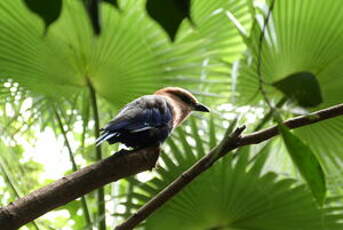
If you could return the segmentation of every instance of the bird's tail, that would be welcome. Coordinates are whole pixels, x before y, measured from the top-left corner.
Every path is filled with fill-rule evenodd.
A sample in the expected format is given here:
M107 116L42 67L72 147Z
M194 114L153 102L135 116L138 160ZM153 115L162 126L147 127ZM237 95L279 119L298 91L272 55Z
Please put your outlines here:
M118 135L118 133L115 133L105 132L99 136L96 140L95 143L96 141L96 146L98 146L105 141L106 141Z

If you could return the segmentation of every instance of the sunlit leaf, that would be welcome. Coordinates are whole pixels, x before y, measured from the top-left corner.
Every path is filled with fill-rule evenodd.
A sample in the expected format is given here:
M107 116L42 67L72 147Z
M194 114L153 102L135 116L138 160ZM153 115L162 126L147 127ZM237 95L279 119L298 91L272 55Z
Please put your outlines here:
M283 139L285 143L289 153L293 161L306 181L314 196L319 204L323 205L326 193L326 188L325 175L321 166L318 160L313 152L308 145L304 144L298 137L291 133L289 129L285 126L279 123L279 129Z
M341 215L327 208L322 208L317 205L312 195L305 185L301 185L296 179L290 178L280 179L278 175L268 170L267 161L271 147L266 145L256 152L253 159L251 148L246 147L237 152L234 159L231 154L218 162L155 212L146 220L145 229L149 230L162 229L166 230L177 229L191 230L196 229L252 229L275 230L287 230L291 229L300 230L334 230L343 227L339 222ZM175 156L173 151L169 151L163 158L164 163L169 160L168 167L161 166L165 170L158 170L158 176L145 183L134 182L138 189L133 195L134 199L138 200L141 206L149 199L153 197L179 175L187 168L193 164L194 160L190 157L181 164L172 161ZM172 139L181 146L185 140L176 136ZM209 142L202 142L207 150ZM195 158L199 158L198 154L193 153ZM200 132L193 128L193 132ZM209 132L216 132L216 130L209 130ZM214 135L210 133L205 134L209 136ZM181 151L186 151L183 147Z
M343 97L341 91L342 80L341 61L342 57L340 54L343 49L343 42L339 39L343 33L341 25L343 21L343 16L339 13L343 8L339 1L331 0L318 0L315 4L310 0L305 0L300 2L296 0L291 0L287 1L275 1L275 5L268 24L262 44L261 63L261 70L263 79L268 92L269 97L277 96L279 92L271 87L267 87L272 84L296 73L311 73L317 80L319 84L322 100L321 107L325 107L342 102ZM268 5L261 2L257 4L256 19L250 38L249 49L245 60L240 63L240 71L238 84L237 88L240 94L240 103L258 102L261 98L259 91L259 84L256 70L257 66L259 41L264 19L268 13L269 9ZM270 5L271 1L266 1Z
M93 34L86 11L85 11L81 1L74 1L64 0L62 13L58 21L51 26L45 38L41 36L41 24L37 18L30 14L21 0L6 0L0 2L0 26L3 30L0 34L0 78L6 78L10 76L23 86L40 95L58 98L80 93L89 84L93 85L97 93L116 105L123 105L134 98L143 94L150 94L159 88L162 83L160 76L163 70L161 66L161 60L158 55L168 47L168 40L148 16L140 13L138 3L132 5L130 9L134 13L120 15L116 9L107 4L100 4L102 21L104 29L100 37L96 38ZM20 16L14 18L12 14ZM12 30L15 25L16 29Z
M119 7L118 0L104 0L104 2L107 2L111 4L117 8L119 9Z
M295 73L310 73L318 80L319 89L316 94L308 97L312 105L318 104L314 107L306 108L309 112L341 103L343 99L342 89L343 79L342 63L343 42L339 38L343 36L343 31L342 27L343 17L340 13L343 9L342 3L334 0L319 0L314 3L310 0L304 0L300 2L296 0L289 0L285 1L276 1L262 42L261 67L262 78L266 94L272 102L278 101L285 95L271 85ZM320 160L329 178L339 178L343 171L341 166L343 159L340 140L343 134L343 118L337 117L332 119L297 129L294 132L297 136L311 145L312 150ZM263 21L269 10L270 0L265 3L258 1L256 9L256 19L247 44L249 48L244 59L240 61L238 65L237 90L239 94L237 103L243 105L256 105L262 101L259 78L257 74L258 52L259 42ZM291 94L292 87L298 87L291 84L287 95ZM318 99L313 102L314 97ZM294 116L299 114L291 114L287 113ZM336 187L340 186L339 182Z

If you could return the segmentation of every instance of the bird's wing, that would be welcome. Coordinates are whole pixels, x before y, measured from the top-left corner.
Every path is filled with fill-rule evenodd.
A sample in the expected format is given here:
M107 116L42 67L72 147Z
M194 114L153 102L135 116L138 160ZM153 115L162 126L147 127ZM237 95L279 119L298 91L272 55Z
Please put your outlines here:
M124 131L134 133L145 131L150 129L167 125L171 126L172 120L172 112L168 103L163 97L155 95L150 95L148 96L144 96L137 99L124 107L118 115L104 127L102 135L98 138L97 143L99 144L104 141L114 136L119 132Z
M104 130L115 131L121 129L132 132L138 132L141 130L146 130L149 128L159 127L167 124L171 121L172 117L172 113L167 103L166 99L160 96L151 95L147 96L144 96L137 99L131 103L124 107L124 109L111 121L105 126Z

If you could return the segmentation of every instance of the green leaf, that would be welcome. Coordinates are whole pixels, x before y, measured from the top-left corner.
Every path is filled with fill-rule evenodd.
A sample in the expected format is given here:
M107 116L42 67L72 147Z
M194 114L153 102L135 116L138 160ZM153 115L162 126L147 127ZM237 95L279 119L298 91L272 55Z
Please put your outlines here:
M24 0L25 3L29 9L33 12L37 14L44 20L45 24L45 31L47 31L48 27L56 20L57 20L61 13L62 7L62 0Z
M342 162L343 158L342 151L343 121L343 116L342 116L320 122L294 130L294 134L295 134L307 143L311 143L311 147L314 152L321 162L327 176L327 182L328 188L331 191L335 190L337 193L340 189L340 195L343 191L342 182L343 175Z
M318 160L315 155L310 148L310 147L303 143L298 137L291 133L289 129L284 125L280 123L278 126L281 134L291 158L306 181L315 198L320 205L323 205L325 199L326 191L326 187L325 176L322 168Z
M174 85L185 87L193 90L202 102L207 103L218 104L227 103L227 99L230 95L232 91L227 88L231 86L231 79L230 75L231 69L231 62L239 59L246 47L240 34L236 29L234 24L230 22L225 11L229 11L246 31L250 30L252 19L252 15L250 15L250 0L231 1L223 0L193 0L191 6L191 16L196 28L187 20L182 23L176 37L176 41L173 44L173 51L168 54L173 61L168 63L168 72L166 73L169 81Z
M63 0L63 11L59 20L50 27L47 36L43 38L41 34L42 24L38 17L29 12L21 0L2 0L0 4L0 25L2 29L0 35L0 78L12 78L22 86L38 95L60 98L68 98L87 88L87 81L91 82L98 94L119 107L136 97L146 94L150 94L161 87L163 72L161 53L165 54L169 46L168 41L163 32L149 17L142 13L143 7L139 5L137 1L131 1L130 13L121 14L113 7L108 4L100 4L101 10L101 19L104 29L99 37L95 38L86 12L81 1Z
M316 77L312 73L304 71L305 72L300 72L292 74L272 84L281 91L288 97L291 99L295 99L300 106L307 107L312 107L317 106L322 103L322 99L320 87L319 83Z
M261 61L261 70L268 98L272 101L277 101L285 95L271 84L295 73L304 72L312 73L319 83L322 102L319 106L308 108L308 113L337 104L342 103L343 99L342 89L343 81L342 63L343 59L343 40L339 38L343 37L343 14L338 13L343 10L343 6L340 1L332 0L301 0L289 0L285 1L275 1L275 5L271 15L262 46ZM338 188L343 186L336 179L342 178L343 170L341 166L343 159L341 138L343 134L343 116L296 129L293 133L306 142L311 144L311 148L319 159L327 175L328 186L330 178L338 183L334 187ZM257 19L254 24L248 44L249 48L245 59L239 62L239 67L237 85L238 96L236 101L241 105L254 105L264 100L259 90L259 78L256 71L257 57L257 49L261 32L261 26L262 16L265 17L269 7L259 1L258 8L255 15ZM285 107L293 110L291 106Z
M147 219L145 225L145 230L169 230L180 229L184 230L213 229L243 229L284 230L334 230L342 228L341 215L330 211L326 208L322 208L317 205L310 191L303 185L299 185L299 181L289 177L280 179L277 174L268 170L267 160L269 156L268 152L272 149L266 145L256 152L249 148L242 148L235 158L229 155L215 163L212 167L202 174ZM165 170L158 170L158 175L149 181L142 183L135 181L129 181L137 186L137 191L134 195L135 200L134 204L139 204L137 208L141 206L169 184L187 168L194 164L192 157L187 157L182 161L182 165L172 163L181 153L175 153L171 147L167 154L163 154L163 162L170 162L159 167ZM219 135L219 129L206 130L191 129L185 124L178 129L190 130L192 137L197 132L205 132L204 136L212 136L219 143L215 134ZM186 140L174 134L173 141L181 146ZM198 139L203 142L204 149L209 149L210 145L209 141ZM194 119L189 126L200 125L201 121ZM199 159L202 154L196 154L193 149L194 158ZM132 207L135 206L127 202L126 206ZM338 205L339 209L343 207Z
M1 29L0 38L0 78L11 78L37 95L57 98L68 97L87 88L87 81L93 84L97 94L118 107L143 94L150 94L163 86L180 86L192 90L205 104L207 99L219 104L227 101L227 96L230 92L227 88L230 84L229 72L231 67L221 60L229 61L236 60L241 54L245 47L239 34L223 12L229 10L247 31L251 23L251 18L247 4L251 0L233 1L220 0L198 1L192 2L192 18L197 26L196 31L185 19L180 28L180 36L175 43L171 44L165 32L145 13L145 3L141 1L119 1L122 12L106 3L100 4L101 20L104 29L99 37L95 38L88 16L81 1L64 0L62 13L58 20L49 28L49 32L45 38L41 36L42 24L40 19L27 10L22 0L1 0L0 5L0 25Z
M177 31L182 21L186 18L190 18L190 0L148 0L147 3L146 8L149 15L161 25L168 34L171 40L174 40Z
M343 40L338 38L343 37L343 14L338 13L343 10L343 7L340 1L332 0L304 0L300 2L296 0L288 0L286 1L275 1L275 5L265 32L265 38L262 43L261 64L261 72L268 91L268 96L272 99L279 96L279 91L274 88L268 86L295 73L305 72L313 74L319 82L321 94L323 102L321 108L336 104L341 103L343 99L342 89L343 79L342 62ZM256 71L258 56L258 48L262 25L262 17L266 17L269 6L260 2L256 11L256 20L249 41L249 52L245 60L240 63L240 68L239 79L237 88L239 92L239 103L244 104L253 102L257 103L262 99L261 94L258 93L259 87L258 77Z
M102 1L107 2L111 4L117 8L118 10L120 8L117 0L104 0Z
M214 120L214 116L211 116L209 120L209 128L210 132L208 133L210 133L209 138L209 145L210 149L214 148L217 144L216 132L215 131L216 129Z

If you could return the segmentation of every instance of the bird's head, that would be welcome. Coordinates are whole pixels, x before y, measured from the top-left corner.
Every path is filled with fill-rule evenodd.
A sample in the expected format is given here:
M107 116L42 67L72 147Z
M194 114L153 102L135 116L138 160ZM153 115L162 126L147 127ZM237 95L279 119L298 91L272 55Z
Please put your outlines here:
M187 107L192 111L209 112L211 111L205 106L198 102L194 95L193 95L188 91L184 89L177 87L166 87L168 88L163 88L155 92L155 94L169 97L177 102L177 103Z

